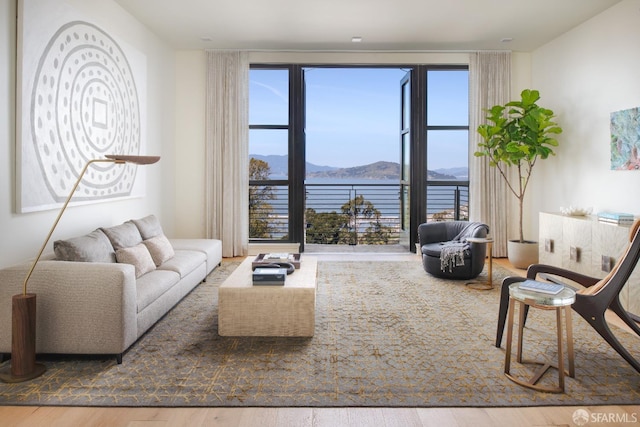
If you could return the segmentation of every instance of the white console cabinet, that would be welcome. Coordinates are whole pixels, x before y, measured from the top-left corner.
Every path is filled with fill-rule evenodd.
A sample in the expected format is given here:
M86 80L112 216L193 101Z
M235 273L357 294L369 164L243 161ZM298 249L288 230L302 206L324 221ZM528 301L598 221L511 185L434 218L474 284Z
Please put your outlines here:
M630 226L601 223L595 215L587 216L568 216L557 213L543 213L539 214L539 262L560 267L594 277L602 278L606 276L625 250L629 241ZM640 262L620 295L621 303L627 310L636 316L640 316Z

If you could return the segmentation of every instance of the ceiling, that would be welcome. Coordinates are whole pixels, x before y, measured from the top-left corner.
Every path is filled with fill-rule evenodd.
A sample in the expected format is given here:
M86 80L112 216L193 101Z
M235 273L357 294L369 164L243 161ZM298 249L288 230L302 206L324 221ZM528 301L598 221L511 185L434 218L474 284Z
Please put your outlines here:
M619 0L180 0L114 0L175 49L305 50L340 51L367 50L401 51L443 51L494 50L532 51L619 2ZM359 44L351 41L355 35L363 38Z

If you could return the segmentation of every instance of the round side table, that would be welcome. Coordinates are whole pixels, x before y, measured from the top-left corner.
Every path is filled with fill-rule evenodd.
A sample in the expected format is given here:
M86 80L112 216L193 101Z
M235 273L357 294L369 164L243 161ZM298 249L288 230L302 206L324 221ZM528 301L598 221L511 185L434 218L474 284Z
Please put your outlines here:
M485 282L478 280L473 280L466 283L466 285L473 289L480 290L489 290L493 289L492 272L492 249L493 239L489 237L484 238L480 237L470 237L465 240L471 243L483 243L487 245L488 265L488 280Z
M540 391L555 393L564 393L564 380L565 374L575 378L574 356L571 317L571 306L575 301L576 295L573 289L566 287L558 294L550 294L520 289L520 283L513 283L509 287L508 327L505 360L505 375L514 382L525 387ZM541 366L529 380L518 379L510 373L512 340L515 306L517 302L519 306L519 313L517 363L523 363L522 354L522 345L524 326L524 311L525 305L535 308L546 310L556 310L556 318L558 356L557 367L547 363L532 362ZM547 387L536 384L551 367L558 369L558 387ZM564 368L564 358L562 324L562 312L565 312L566 345L568 362L568 373Z

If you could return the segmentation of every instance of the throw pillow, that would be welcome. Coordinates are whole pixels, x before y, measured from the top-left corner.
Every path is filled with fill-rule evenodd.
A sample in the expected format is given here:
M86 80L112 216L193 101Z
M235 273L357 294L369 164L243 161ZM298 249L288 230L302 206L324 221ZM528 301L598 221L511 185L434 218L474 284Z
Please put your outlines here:
M140 243L136 246L118 249L115 253L116 257L118 263L125 263L134 265L136 278L137 278L151 271L155 270L155 265L151 256L146 246Z
M131 221L138 229L141 235L143 240L146 240L163 234L163 230L159 221L155 215L149 215L145 217L140 219L132 219Z
M58 240L54 242L54 251L57 259L65 261L92 262L101 262L112 263L116 261L114 250L108 238L100 229L97 229L86 235L64 240Z
M132 247L141 243L143 240L137 227L132 223L126 222L120 225L108 228L100 228L109 239L113 247L116 251L121 248L125 248Z
M172 258L175 254L174 250L170 242L163 233L157 236L150 239L144 240L143 243L147 248L150 253L153 260L156 266L159 266L163 263Z

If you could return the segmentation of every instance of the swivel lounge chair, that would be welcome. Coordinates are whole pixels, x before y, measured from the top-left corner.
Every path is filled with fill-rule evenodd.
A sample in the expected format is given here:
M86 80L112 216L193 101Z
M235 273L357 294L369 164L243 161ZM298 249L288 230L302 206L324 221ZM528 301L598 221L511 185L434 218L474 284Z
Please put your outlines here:
M636 220L631 228L629 237L630 242L624 254L605 278L598 279L557 267L540 264L531 265L527 271L527 278L534 279L540 274L555 276L573 281L585 287L576 290L576 300L572 306L573 310L579 314L605 339L607 343L627 361L634 369L640 373L640 364L626 349L612 333L605 318L606 309L610 309L616 314L640 337L640 328L620 303L619 294L631 275L640 257L640 220ZM503 280L501 292L498 323L495 346L500 348L508 309L509 285L527 279L520 277L508 277ZM524 312L525 322L528 309L527 305ZM553 277L546 276L547 279L554 281Z
M488 225L479 222L457 221L447 221L445 222L432 222L420 224L418 228L418 239L421 250L423 266L426 272L434 276L442 278L467 280L477 277L483 270L486 254L486 243L470 243L465 240L470 237L486 237L489 231Z

